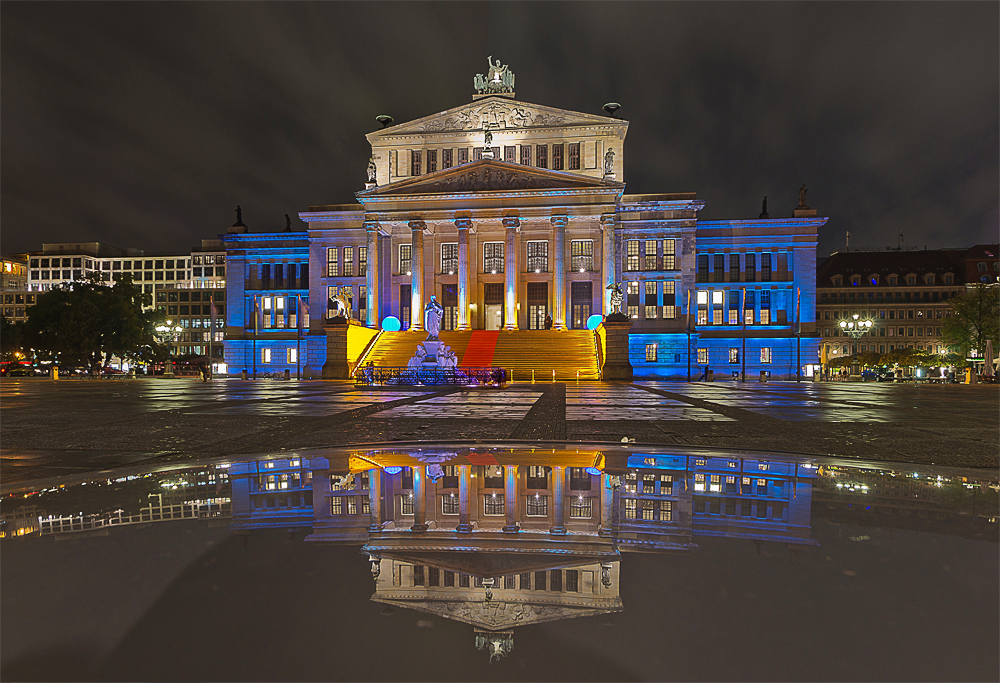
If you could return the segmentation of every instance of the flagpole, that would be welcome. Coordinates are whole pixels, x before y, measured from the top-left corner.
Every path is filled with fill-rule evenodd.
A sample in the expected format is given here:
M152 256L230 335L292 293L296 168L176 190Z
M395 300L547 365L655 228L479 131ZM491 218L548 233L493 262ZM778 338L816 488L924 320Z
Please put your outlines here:
M302 306L301 295L297 295L296 320L297 326L296 349L296 379L301 380L300 371L300 343L302 327Z
M796 381L801 382L801 332L800 309L800 304L801 288L797 288L796 301L796 330L797 352L797 374Z
M212 374L213 352L213 343L215 323L215 309L214 300L210 300L210 325L208 351L209 364L209 374ZM209 292L210 297L213 295Z
M691 334L690 317L691 313L690 309L691 305L691 291L689 288L687 294L687 311L686 316L687 338L687 381L691 383Z
M746 288L741 286L741 308L742 330L742 340L741 361L742 365L741 376L742 377L741 382L746 383L746 363L745 359L746 343L746 328L745 305L745 300Z

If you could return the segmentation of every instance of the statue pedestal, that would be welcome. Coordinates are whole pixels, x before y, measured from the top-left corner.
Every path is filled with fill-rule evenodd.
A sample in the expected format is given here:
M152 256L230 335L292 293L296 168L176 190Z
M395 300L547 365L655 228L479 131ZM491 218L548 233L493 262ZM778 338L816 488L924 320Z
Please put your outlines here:
M629 331L632 326L632 321L625 315L614 313L607 315L597 330L603 352L603 364L601 370L601 378L605 381L631 381L633 377L633 368L629 360Z
M423 359L421 364L425 366L429 366L438 367L438 353L443 344L441 341L429 341L429 340L422 343L424 348L427 352Z

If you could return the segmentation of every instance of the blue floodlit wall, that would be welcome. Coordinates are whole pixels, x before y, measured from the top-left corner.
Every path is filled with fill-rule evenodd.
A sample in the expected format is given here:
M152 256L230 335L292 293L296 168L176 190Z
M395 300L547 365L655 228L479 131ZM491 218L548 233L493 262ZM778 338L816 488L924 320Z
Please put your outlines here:
M306 232L228 234L221 236L227 251L228 270L227 285L227 328L225 344L225 359L228 375L238 375L244 370L252 374L255 364L257 373L289 371L292 378L296 376L297 364L289 359L289 350L298 348L300 373L303 378L319 377L325 360L326 340L321 324L314 316L321 313L310 311L310 327L318 330L305 329L299 334L296 326L276 327L277 310L271 309L270 325L262 325L254 332L254 297L270 297L273 306L277 297L283 298L284 319L290 322L290 313L300 314L298 303L300 299L307 308L309 301L309 252ZM275 268L280 265L284 276L280 279L275 277ZM286 277L290 267L295 271L295 277ZM266 362L266 351L270 351L270 360Z
M686 334L631 334L629 340L629 356L635 378L687 380L688 355ZM796 379L796 338L787 336L779 337L753 337L754 331L748 329L746 343L746 370L748 379L759 379L760 371L766 371L772 379ZM705 363L699 364L698 349L707 349L709 367L713 370L716 381L733 379L732 372L741 372L742 366L738 354L736 363L730 363L730 349L737 349L742 353L742 339L738 336L723 338L708 338L692 334L691 353L692 379L697 380L703 373ZM816 364L820 339L815 337L801 338L801 360L803 366ZM649 344L657 344L656 361L646 361L646 351ZM761 351L764 347L770 349L771 363L761 362ZM807 374L803 368L803 378Z

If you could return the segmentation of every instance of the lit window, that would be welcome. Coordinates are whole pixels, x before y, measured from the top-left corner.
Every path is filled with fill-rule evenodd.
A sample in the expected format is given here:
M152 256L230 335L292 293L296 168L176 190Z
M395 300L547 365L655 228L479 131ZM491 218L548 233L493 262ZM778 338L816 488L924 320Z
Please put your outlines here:
M762 347L760 351L760 362L763 364L770 364L772 361L772 349L769 347Z
M699 473L694 475L694 490L700 492L705 491L705 475Z
M588 497L578 496L571 499L570 508L570 518L579 519L590 519L592 515L592 498Z
M697 292L697 301L698 305L708 305L708 292L703 290Z
M651 343L646 345L646 362L657 362L657 351L658 343Z
M729 348L729 363L734 364L739 362L739 348Z
M411 262L412 244L401 244L399 247L399 275L411 275Z
M708 348L699 348L697 351L698 364L708 364L709 360Z
M287 351L287 361L289 364L293 364L297 362L298 358L297 354L297 350L294 348L288 348Z
M663 252L663 259L662 270L673 270L676 268L675 263L675 249L674 240L670 239L671 240L663 240L662 244Z
M271 362L271 348L263 348L261 357L262 363L266 364Z
M484 507L484 514L491 516L503 516L505 513L505 499L504 494L493 493L485 496Z

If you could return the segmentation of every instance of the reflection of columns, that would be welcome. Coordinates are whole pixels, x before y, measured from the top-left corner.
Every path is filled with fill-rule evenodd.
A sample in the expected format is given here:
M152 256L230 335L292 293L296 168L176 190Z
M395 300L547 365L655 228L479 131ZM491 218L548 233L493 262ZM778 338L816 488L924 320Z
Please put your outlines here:
M423 330L423 313L424 243L423 236L426 225L424 221L418 220L410 220L409 225L412 237L411 243L411 317L410 330Z
M517 234L520 230L520 222L518 217L510 217L502 219L506 230L505 253L505 330L518 330L517 294L518 280L518 247Z
M602 494L600 508L600 524L598 532L599 536L608 536L612 535L613 489L610 476L602 472L600 478Z
M554 523L550 530L551 534L566 534L565 521L565 484L569 471L566 467L553 467L552 469L554 504Z
M553 275L554 305L553 328L558 329L566 329L566 298L565 293L566 279L565 256L565 229L569 219L565 216L554 216L549 220L553 226L554 238L554 271Z
M365 225L367 240L367 263L366 282L367 312L366 323L368 327L378 327L380 319L379 302L379 281L380 263L378 245L378 224L374 221L366 221Z
M505 472L505 511L506 515L505 524L502 531L510 533L515 533L519 531L517 523L518 490L517 466L504 466Z
M425 478L425 466L421 465L416 465L412 467L413 479L413 501L414 523L410 530L421 532L427 529L426 521Z
M614 285L616 281L615 264L614 234L615 214L606 214L601 217L601 226L603 233L602 255L603 259L602 277L603 283L603 303L602 314L607 315L611 313L611 291L607 289L609 285Z
M458 230L458 313L457 330L467 330L470 326L468 320L468 248L469 230L472 225L472 221L468 219L456 219L455 223Z
M381 502L382 498L382 470L378 468L369 469L368 475L370 518L369 532L373 533L377 533L381 530L382 516Z
M470 465L461 465L459 468L459 522L457 531L461 533L467 533L473 531L470 522L469 499L470 475Z

